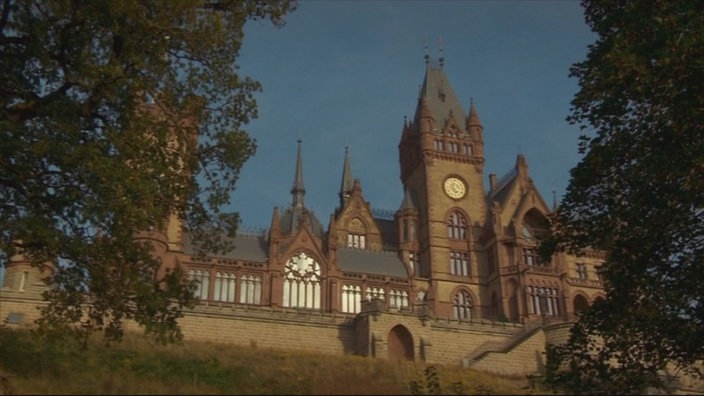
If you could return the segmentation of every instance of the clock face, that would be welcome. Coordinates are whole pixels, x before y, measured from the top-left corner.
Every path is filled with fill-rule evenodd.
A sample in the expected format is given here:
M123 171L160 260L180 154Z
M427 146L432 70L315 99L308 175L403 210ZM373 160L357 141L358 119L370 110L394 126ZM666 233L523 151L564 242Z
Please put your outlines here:
M445 180L444 185L444 190L447 195L451 198L456 199L460 199L465 195L466 191L466 187L463 181L458 178L454 177L450 177Z

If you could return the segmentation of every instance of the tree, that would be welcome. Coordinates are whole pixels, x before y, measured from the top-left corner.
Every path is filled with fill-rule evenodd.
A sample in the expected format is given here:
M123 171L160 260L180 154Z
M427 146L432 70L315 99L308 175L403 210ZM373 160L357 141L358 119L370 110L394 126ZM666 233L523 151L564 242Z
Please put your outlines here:
M103 330L108 340L121 338L124 320L133 319L162 341L173 340L181 335L176 321L193 301L191 285L178 270L165 271L151 253L151 246L135 239L135 231L162 230L168 218L179 218L198 244L199 252L227 250L227 236L233 236L238 220L237 214L223 211L242 165L255 150L255 143L242 127L257 115L254 93L261 89L257 82L238 75L236 62L243 39L245 21L267 19L277 26L283 25L283 16L296 7L288 0L133 0L55 0L49 1L3 0L0 5L0 142L0 266L19 253L38 266L50 263L54 271L49 280L54 286L45 296L50 302L43 312L40 329Z
M572 169L569 186L554 219L555 231L542 245L543 254L549 255L557 249L578 252L586 247L609 253L601 271L607 297L584 313L573 330L569 343L556 354L562 367L554 382L564 384L573 392L598 393L637 393L647 386L659 386L658 375L667 363L685 370L704 357L704 14L698 1L646 0L613 1L583 0L586 21L599 38L589 47L586 60L573 65L570 75L579 79L580 90L573 99L569 121L587 131L580 144L581 161Z

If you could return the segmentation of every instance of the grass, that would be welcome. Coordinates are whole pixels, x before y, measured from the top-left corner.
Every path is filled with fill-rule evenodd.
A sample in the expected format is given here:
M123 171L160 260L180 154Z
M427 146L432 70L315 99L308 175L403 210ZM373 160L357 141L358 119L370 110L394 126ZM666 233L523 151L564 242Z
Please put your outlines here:
M136 334L128 334L121 343L107 346L97 341L90 341L86 350L69 340L49 343L36 340L30 332L0 327L0 394L279 394L425 394L429 393L508 394L549 393L531 388L526 378L501 377L462 368L458 366L428 365L418 362L393 361L355 356L334 356L295 351L284 351L261 348L198 342L192 342L163 346Z

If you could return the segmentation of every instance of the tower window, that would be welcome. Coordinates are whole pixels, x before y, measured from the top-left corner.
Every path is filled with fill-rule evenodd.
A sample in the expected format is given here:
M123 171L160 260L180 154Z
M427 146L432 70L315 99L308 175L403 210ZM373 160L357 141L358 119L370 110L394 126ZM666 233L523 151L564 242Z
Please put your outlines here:
M467 291L461 290L455 296L453 303L453 311L455 319L463 319L468 320L472 318L472 302L469 294Z
M539 261L537 251L535 248L531 247L524 247L522 251L523 253L523 260L524 264L530 266L534 266L539 265Z
M416 268L415 269L416 264L416 260L415 253L413 252L409 252L408 256L410 271L411 269L411 274L415 274Z
M469 264L468 253L466 252L450 251L450 267L452 275L469 276Z
M580 279L585 280L587 279L587 269L586 264L582 263L577 263L576 266L577 277Z
M458 211L453 211L450 216L448 223L448 236L450 239L465 240L467 231L467 221L465 217Z

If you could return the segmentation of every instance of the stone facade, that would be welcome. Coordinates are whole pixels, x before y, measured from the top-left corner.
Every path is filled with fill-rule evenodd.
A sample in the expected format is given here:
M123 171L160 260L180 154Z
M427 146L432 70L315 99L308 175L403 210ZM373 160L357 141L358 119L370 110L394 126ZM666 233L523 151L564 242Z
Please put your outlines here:
M325 229L314 213L305 207L301 145L299 141L291 207L273 210L269 229L259 234L242 234L234 239L235 249L228 254L202 258L195 257L194 242L181 229L179 221L173 217L163 232L142 232L138 237L153 243L164 266L181 266L199 285L200 304L182 319L181 324L186 339L289 349L293 348L329 353L421 360L431 363L455 363L503 374L526 374L543 370L545 344L563 338L574 314L604 295L597 269L605 257L602 252L587 252L579 258L558 253L549 263L541 262L536 253L536 237L547 229L547 217L552 210L532 183L524 155L518 155L514 167L501 179L490 173L485 188L484 129L473 103L465 113L445 75L442 64L428 60L414 118L402 124L398 157L405 196L395 212L376 211L363 197L361 180L352 176L349 155L345 155L339 196L340 200ZM37 316L36 306L41 304L42 277L19 256L9 263L0 297L0 317L12 326L30 325Z

